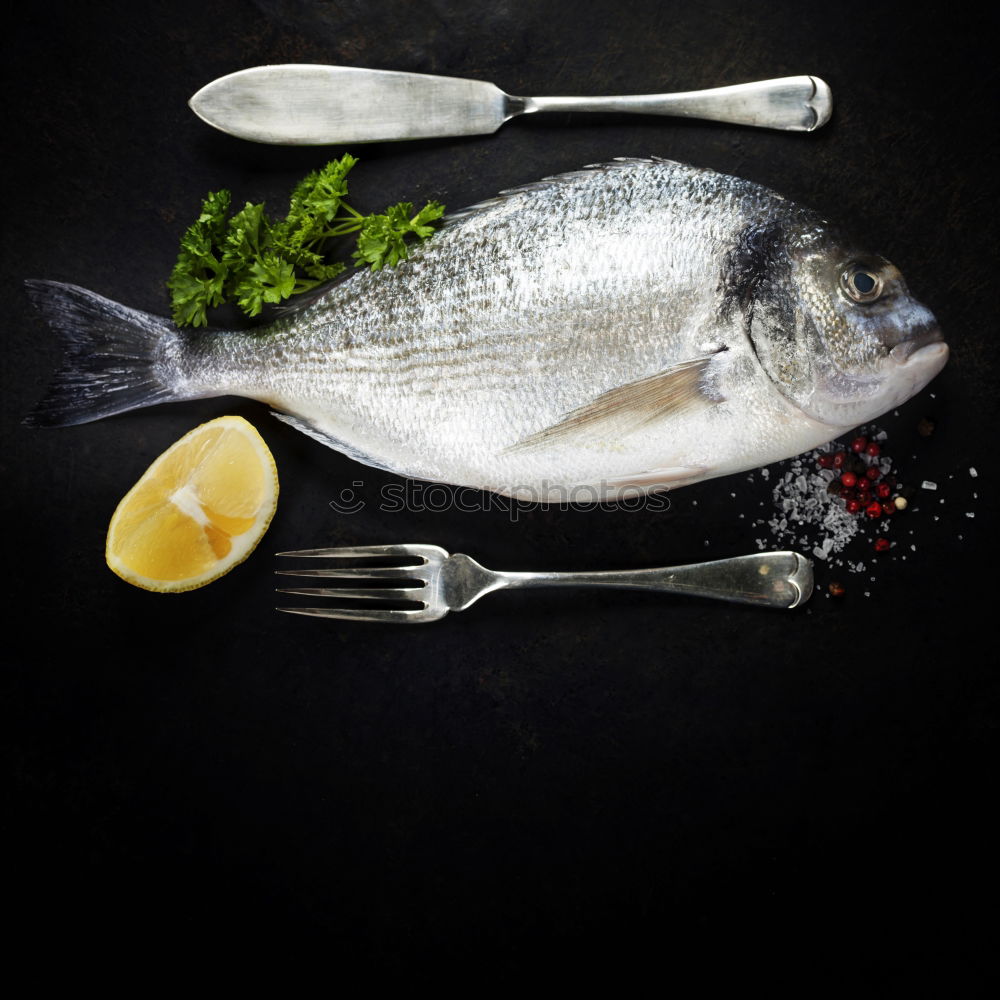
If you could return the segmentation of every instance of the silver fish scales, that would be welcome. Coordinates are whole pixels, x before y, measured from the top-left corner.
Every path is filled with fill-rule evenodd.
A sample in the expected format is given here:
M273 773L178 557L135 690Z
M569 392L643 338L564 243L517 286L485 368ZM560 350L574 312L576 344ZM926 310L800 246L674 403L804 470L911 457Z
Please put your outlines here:
M406 476L487 489L530 500L615 497L676 486L752 468L810 449L893 407L920 390L944 366L948 351L933 315L911 297L898 270L883 258L858 248L815 214L749 181L664 160L621 160L530 184L451 216L441 231L393 270L359 273L260 330L190 332L72 286L33 282L35 300L69 342L70 360L35 416L38 423L74 423L157 402L236 393L266 402L296 427L358 460Z

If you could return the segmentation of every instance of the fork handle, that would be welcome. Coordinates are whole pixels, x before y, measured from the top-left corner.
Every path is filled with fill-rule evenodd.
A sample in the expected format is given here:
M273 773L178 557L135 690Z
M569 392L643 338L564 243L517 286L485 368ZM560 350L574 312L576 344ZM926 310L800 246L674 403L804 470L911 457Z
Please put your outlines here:
M619 571L532 573L501 572L496 574L502 587L518 588L557 586L606 587L680 593L740 603L787 609L794 608L808 600L813 590L812 562L796 552L778 551L756 553L722 560L674 567Z
M826 123L832 115L832 97L830 88L822 79L812 76L796 76L680 93L601 97L540 97L510 98L512 114L552 111L569 112L590 111L668 115L793 131L812 131Z

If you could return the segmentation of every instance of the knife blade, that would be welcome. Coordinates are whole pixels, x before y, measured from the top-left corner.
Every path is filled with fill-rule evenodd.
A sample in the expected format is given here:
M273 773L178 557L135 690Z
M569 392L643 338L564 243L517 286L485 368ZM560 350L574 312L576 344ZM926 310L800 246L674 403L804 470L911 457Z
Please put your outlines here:
M348 144L493 133L514 116L546 111L579 112L620 112L678 116L790 131L811 131L827 123L833 110L830 87L816 76L797 76L681 93L603 97L519 97L506 94L492 83L452 77L328 65L286 64L254 67L223 76L202 87L189 101L190 108L206 123L233 136L262 143L298 145Z

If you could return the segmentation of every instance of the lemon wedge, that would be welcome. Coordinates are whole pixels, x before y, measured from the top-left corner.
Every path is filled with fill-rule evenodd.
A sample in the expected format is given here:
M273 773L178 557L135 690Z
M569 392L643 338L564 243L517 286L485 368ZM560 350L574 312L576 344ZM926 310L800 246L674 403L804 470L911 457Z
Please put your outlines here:
M110 521L105 554L109 568L124 580L140 588L160 592L180 592L202 587L227 573L251 553L265 533L276 508L278 493L277 470L271 453L255 428L240 416L223 416L194 428L157 458L119 504Z

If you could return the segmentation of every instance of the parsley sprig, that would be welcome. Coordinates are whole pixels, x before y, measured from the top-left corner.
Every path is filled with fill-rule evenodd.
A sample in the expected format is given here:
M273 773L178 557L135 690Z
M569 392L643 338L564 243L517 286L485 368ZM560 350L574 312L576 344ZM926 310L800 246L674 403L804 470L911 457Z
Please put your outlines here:
M443 215L444 206L431 200L415 214L412 203L402 202L388 207L384 212L363 215L346 203L347 175L358 161L347 153L302 180L293 190L286 218L272 222L264 212L265 205L248 203L228 219L232 198L228 189L208 194L197 219L182 236L178 258L167 284L171 295L173 321L179 326L207 326L207 310L234 300L249 317L259 315L265 303L277 303L327 282L347 269L345 262L326 258L327 241L357 232L357 246L352 255L356 267L368 265L372 270L395 265L407 256L407 237L424 240L434 232L433 223Z

